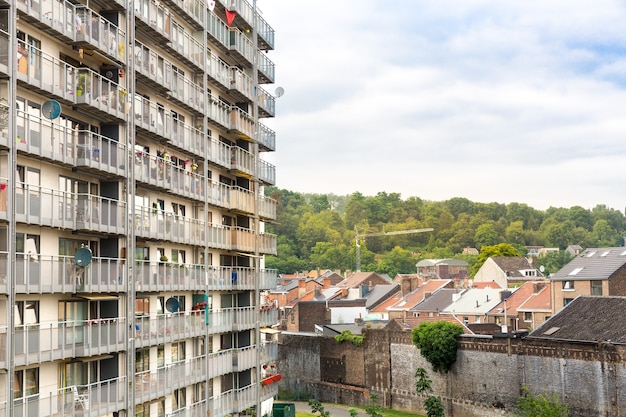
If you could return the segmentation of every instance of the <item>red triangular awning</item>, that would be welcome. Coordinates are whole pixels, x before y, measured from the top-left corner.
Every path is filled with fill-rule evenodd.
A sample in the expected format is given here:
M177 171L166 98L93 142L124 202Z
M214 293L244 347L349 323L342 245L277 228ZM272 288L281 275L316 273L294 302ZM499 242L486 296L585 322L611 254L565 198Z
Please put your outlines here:
M225 9L225 12L227 21L227 25L230 26L233 22L236 14L232 11L227 10L229 9Z

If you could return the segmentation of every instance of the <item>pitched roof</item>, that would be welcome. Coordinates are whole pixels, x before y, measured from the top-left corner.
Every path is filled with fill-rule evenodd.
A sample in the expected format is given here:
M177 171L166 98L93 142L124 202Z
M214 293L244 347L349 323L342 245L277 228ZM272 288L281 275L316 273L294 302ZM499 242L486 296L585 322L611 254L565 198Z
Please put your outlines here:
M579 296L532 332L528 337L547 339L597 342L604 341L621 344L626 343L626 321L622 320L623 313L626 309L626 297L610 296Z
M416 265L416 267L426 267L439 265L460 266L468 266L467 262L459 259L451 258L446 258L442 259L426 259L419 261Z
M520 312L531 312L535 311L546 312L552 312L551 290L551 286L548 282L548 285L546 285L541 289L537 292L533 292L529 298L525 302L521 303L517 309Z
M494 281L488 282L490 281L481 282L477 282L473 281L472 283L472 287L475 288L494 288L501 289L500 285L499 285Z
M369 313L387 313L387 309L392 305L393 305L401 299L401 293L402 292L398 291L390 297L374 307L370 310L369 309Z
M400 286L397 284L389 284L387 285L377 285L372 288L364 297L366 300L366 308L369 310L374 306L393 296L396 293L400 293Z
M430 295L439 289L444 287L452 282L452 280L446 279L433 279L425 282L413 291L406 295L396 303L388 308L388 310L408 310L415 306L426 298L427 293L430 293Z
M346 288L357 288L361 285L365 283L373 278L381 279L386 281L390 281L383 276L373 272L356 272L336 285L337 287Z
M524 273L520 272L524 270L535 269L526 258L522 257L516 257L498 256L496 257L491 257L490 259L497 264L499 268L506 273L509 278L520 278L529 279ZM542 276L540 272L536 271L538 276Z
M450 304L443 312L450 314L484 315L488 312L495 306L500 303L500 295L501 289L494 289L488 288L482 289L472 288L462 293L460 299Z
M588 248L582 252L566 265L550 277L555 281L584 280L608 280L616 272L626 264L626 247L610 247L608 248Z
M542 281L527 281L513 292L511 294L506 300L506 314L510 316L515 316L518 314L520 306L524 304L536 294L535 291L538 293L542 291L547 287L549 288L550 284L546 279ZM495 306L490 312L491 314L500 315L505 313L504 311L505 301L503 301Z
M457 317L453 315L443 315L437 316L416 317L398 318L394 319L405 329L410 329L418 327L422 322L435 322L444 321L448 322L462 326L464 330L464 334L474 334L462 321L460 321Z
M279 293L288 292L298 287L298 280L292 280L287 283L282 285L278 285L275 289L268 291L271 293Z
M453 294L458 294L463 292L463 290L454 289L450 288L442 288L437 291L433 293L430 297L424 300L412 308L411 307L411 311L428 312L437 312L445 310L453 301Z

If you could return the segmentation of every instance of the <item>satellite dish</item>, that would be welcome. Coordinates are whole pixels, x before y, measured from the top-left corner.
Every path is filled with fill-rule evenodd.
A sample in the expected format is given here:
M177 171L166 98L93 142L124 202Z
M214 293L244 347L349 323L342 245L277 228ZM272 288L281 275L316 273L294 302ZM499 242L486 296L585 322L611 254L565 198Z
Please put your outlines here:
M168 299L167 298L166 305L165 305L168 312L174 313L178 311L179 307L179 303L177 299L172 297Z
M207 5L208 5L209 11L213 11L215 7L216 3L215 1L209 1Z
M539 269L542 274L545 270L544 264L543 266L542 264L539 268Z
M276 97L281 97L284 93L284 88L282 87L277 87L275 91Z
M78 249L75 255L75 265L79 267L85 267L91 263L92 259L92 253L90 249L86 247L81 247L83 248Z
M49 118L47 119L53 120L57 118L61 115L61 106L59 102L55 100L48 100L42 104L41 110L44 117Z

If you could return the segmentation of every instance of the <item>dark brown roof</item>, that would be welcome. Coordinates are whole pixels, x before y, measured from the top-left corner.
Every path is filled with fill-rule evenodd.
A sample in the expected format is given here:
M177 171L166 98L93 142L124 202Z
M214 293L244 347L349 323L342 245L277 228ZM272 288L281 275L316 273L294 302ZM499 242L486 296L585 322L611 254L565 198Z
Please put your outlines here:
M626 322L622 320L624 311L626 311L626 297L610 296L580 296L575 299L531 333L528 337L547 339L581 341L598 342L603 341L615 343L626 343Z
M522 257L491 257L492 260L506 273L508 277L515 278L530 278L519 271L524 270L535 269L526 258ZM542 276L538 270L537 272L537 276Z

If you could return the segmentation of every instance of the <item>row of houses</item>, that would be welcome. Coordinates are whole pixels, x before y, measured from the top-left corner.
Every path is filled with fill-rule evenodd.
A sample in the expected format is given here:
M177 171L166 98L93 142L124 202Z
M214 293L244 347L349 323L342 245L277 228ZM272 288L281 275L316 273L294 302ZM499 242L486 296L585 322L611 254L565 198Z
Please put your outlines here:
M333 270L313 271L295 276L284 276L279 286L266 295L266 302L279 308L280 328L285 331L304 332L340 332L347 329L357 333L364 322L371 326L375 322L395 320L408 327L414 327L425 321L446 320L464 325L467 334L532 331L579 296L626 296L626 247L578 249L576 257L558 272L546 278L532 257L490 257L470 281L466 262L455 259L429 259L418 262L416 274L402 274L392 278L372 272L357 272L345 278Z

